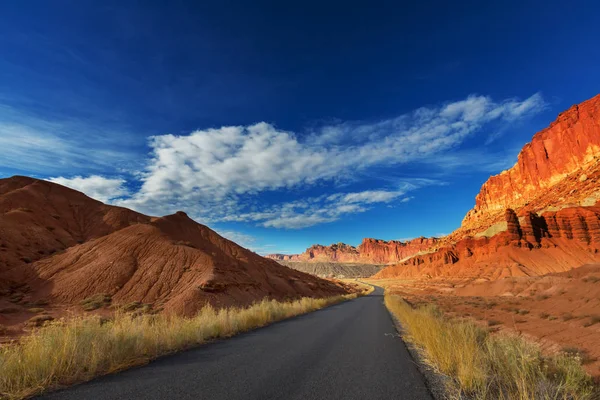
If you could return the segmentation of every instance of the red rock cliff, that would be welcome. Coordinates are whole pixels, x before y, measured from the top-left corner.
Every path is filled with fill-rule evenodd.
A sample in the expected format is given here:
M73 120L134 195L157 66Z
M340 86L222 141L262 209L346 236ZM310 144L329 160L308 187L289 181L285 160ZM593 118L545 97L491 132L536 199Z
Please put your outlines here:
M478 238L466 237L451 245L440 248L434 252L413 257L399 265L388 267L376 274L374 278L409 277L428 277L443 276L457 278L480 278L496 279L508 276L531 276L564 271L589 263L600 262L600 207L571 207L555 211L548 211L541 215L531 212L526 212L519 216L511 209L504 210L505 229L490 237L482 236Z
M404 242L395 240L387 241L369 238L365 238L357 248L343 243L333 244L330 246L314 245L307 249L304 253L295 255L273 254L267 255L266 257L277 260L291 261L338 262L354 262L374 264L388 264L398 262L406 258L424 251L428 251L439 243L439 239L435 238L427 238L421 237Z
M476 204L463 220L462 229L464 233L500 220L504 209L512 208L518 211L522 208L541 208L545 205L554 205L570 203L577 205L592 205L595 201L591 201L590 196L597 198L598 185L580 185L597 169L600 156L600 95L577 105L573 106L563 113L547 128L535 134L531 142L525 145L519 155L517 163L511 168L498 175L490 177L476 197Z
M535 134L531 142L525 145L512 168L488 179L476 197L476 205L465 217L460 228L444 239L444 244L436 251L416 256L398 265L384 269L376 276L381 278L399 276L428 277L440 276L453 277L484 277L490 279L519 275L538 275L569 270L590 262L600 262L600 207L596 206L600 193L600 95L564 112L547 128Z
M398 241L386 241L368 238L364 239L358 248L362 260L369 260L369 262L384 264L397 262L424 251L427 251L438 244L439 239L435 238L430 238L420 237L406 242Z

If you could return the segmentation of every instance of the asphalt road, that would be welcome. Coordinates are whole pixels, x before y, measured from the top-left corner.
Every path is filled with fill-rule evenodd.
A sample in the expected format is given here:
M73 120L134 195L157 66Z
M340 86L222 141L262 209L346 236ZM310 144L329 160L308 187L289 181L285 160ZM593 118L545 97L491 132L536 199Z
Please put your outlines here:
M148 365L105 377L45 396L44 399L213 399L217 400L254 399L346 399L378 399L411 400L432 399L422 376L397 333L390 316L382 302L382 290L378 287L371 295L342 303L308 314L279 322L263 328L160 359Z

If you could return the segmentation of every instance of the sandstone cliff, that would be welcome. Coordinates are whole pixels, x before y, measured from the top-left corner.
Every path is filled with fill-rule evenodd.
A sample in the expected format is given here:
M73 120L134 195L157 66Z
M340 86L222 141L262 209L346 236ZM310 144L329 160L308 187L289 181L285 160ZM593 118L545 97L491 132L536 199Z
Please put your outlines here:
M270 254L265 257L281 261L300 262L327 262L350 263L383 264L388 264L395 263L419 253L429 251L440 243L440 239L436 238L427 238L421 237L404 242L393 240L387 241L369 238L365 238L358 247L351 246L343 243L333 244L329 246L318 245L314 245L307 249L304 253L291 255L277 254Z
M600 195L600 95L565 111L547 128L537 133L519 154L517 163L511 168L485 182L476 198L476 205L465 217L460 228L445 238L436 251L416 256L395 266L386 268L375 276L381 278L400 276L423 277L427 278L436 276L498 279L505 276L536 275L564 271L586 264L600 261L600 207L595 206Z
M490 177L484 184L476 198L475 207L466 214L460 230L461 234L474 232L495 222L501 221L504 210L510 208L520 211L522 208L534 211L553 206L580 205L593 205L600 196L600 188L597 183L600 157L600 95L562 112L550 126L534 135L532 141L523 147L514 166L498 175Z

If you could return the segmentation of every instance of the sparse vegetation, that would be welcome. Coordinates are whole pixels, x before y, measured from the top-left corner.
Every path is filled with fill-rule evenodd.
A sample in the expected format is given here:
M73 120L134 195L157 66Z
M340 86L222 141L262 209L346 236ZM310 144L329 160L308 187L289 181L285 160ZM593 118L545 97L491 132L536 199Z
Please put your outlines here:
M580 356L563 352L554 356L544 356L538 346L518 336L504 334L492 335L471 321L447 318L436 306L429 305L413 308L399 296L386 294L385 299L386 306L402 323L405 330L404 338L420 350L426 362L443 374L451 378L450 390L455 398L498 399L592 399L598 394L593 384L592 378L582 369Z
M598 315L594 315L590 316L588 321L582 326L586 327L589 327L598 323L600 323L600 316Z
M551 316L547 313L543 312L539 314L540 318L545 319L547 319Z
M215 309L210 306L204 307L196 316L191 318L163 315L135 315L118 311L112 320L96 316L81 317L47 324L21 339L19 344L0 348L0 397L21 398L39 393L45 389L82 381L144 363L159 356L202 344L211 339L227 337L280 320L312 311L359 296L353 294L320 299L304 298L289 302L280 302L273 300L264 300L246 308Z
M97 294L87 298L81 301L80 303L85 311L92 311L100 308L110 304L112 299L111 295L107 294Z
M581 361L582 364L587 364L593 362L597 360L596 358L591 356L587 350L582 349L575 347L566 347L562 349L562 352L566 353L566 354L578 357Z
M564 313L562 316L562 320L566 322L567 321L572 320L570 319L576 318L570 313Z
M54 320L54 318L48 315L38 315L33 317L27 321L27 325L30 327L40 327L45 325L45 324L50 322Z

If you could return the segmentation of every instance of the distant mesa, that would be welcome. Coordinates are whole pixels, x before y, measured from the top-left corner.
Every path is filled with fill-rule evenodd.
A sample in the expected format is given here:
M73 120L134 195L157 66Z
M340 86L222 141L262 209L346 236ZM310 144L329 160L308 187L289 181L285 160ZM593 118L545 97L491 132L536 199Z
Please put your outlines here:
M285 261L310 262L364 263L365 264L392 264L425 251L429 251L439 243L440 239L434 237L430 238L422 237L403 242L394 240L387 241L369 238L365 238L360 245L356 247L342 243L333 244L329 246L318 245L314 245L308 248L304 253L291 255L277 254L272 254L265 256L274 260Z
M524 146L515 165L485 182L476 198L475 207L467 213L460 228L445 238L434 251L419 255L384 269L377 274L375 278L406 277L481 277L492 280L510 276L532 276L565 271L584 264L600 262L600 192L600 94L560 114L550 126L534 135L532 141Z

